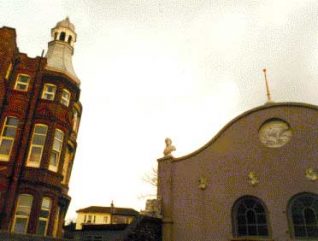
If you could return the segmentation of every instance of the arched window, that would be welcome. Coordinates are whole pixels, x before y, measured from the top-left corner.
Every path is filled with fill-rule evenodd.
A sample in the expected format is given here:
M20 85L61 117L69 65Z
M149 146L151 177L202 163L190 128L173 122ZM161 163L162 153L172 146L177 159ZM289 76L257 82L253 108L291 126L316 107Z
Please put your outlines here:
M65 32L61 32L59 39L59 40L64 41L65 41L65 36L66 36Z
M267 222L267 218L264 204L258 198L249 196L245 196L236 201L233 207L232 212L233 221L234 227L234 234L236 237L259 236L265 236L265 237L269 236L268 226Z
M56 31L54 34L54 40L57 40L58 33Z
M72 40L72 36L69 36L68 39L68 43L70 44Z
M318 195L313 194L309 193L305 193L295 196L289 203L289 207L288 209L289 213L289 217L292 223L294 237L309 238L318 238Z
M47 233L48 226L52 203L51 199L48 197L43 197L39 217L37 230L37 234L42 235L46 235Z
M22 233L26 233L28 227L30 215L32 207L33 200L33 196L28 194L20 194L18 198L16 209L13 222L12 229L13 232Z

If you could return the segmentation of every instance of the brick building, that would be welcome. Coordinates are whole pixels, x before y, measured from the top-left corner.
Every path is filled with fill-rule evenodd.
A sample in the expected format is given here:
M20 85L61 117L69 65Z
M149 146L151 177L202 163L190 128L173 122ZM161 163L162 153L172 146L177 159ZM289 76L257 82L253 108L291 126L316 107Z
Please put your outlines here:
M232 241L236 240L269 241L318 240L318 164L317 160L318 154L317 142L318 138L318 106L301 103L289 103L269 103L246 112L237 117L228 124L209 142L199 149L183 157L175 158L169 155L158 160L158 175L159 181L158 194L162 202L163 228L163 241Z
M31 58L20 52L16 44L16 33L14 29L6 27L0 28L0 177L0 227L2 231L21 233L37 234L46 236L61 237L63 224L66 212L70 202L68 194L68 185L77 144L76 140L82 108L79 99L80 91L79 87L80 82L73 69L72 63L73 47L76 40L74 25L67 18L59 23L51 30L52 39L48 44L48 50L46 56Z

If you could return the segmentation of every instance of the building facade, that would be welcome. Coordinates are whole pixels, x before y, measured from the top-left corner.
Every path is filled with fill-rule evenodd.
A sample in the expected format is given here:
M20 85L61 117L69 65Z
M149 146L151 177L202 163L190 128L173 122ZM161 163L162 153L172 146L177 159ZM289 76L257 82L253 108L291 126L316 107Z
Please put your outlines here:
M79 98L80 94L80 82L74 71L72 64L73 47L77 37L74 26L67 18L55 26L51 31L52 39L49 43L46 57L29 58L25 53L20 53L16 43L16 33L14 29L6 27L0 28L0 161L0 229L4 231L35 234L47 236L60 237L65 216L70 200L68 193L68 186L77 144L76 140L82 108Z
M76 230L80 230L86 225L97 225L118 224L129 224L133 222L133 220L140 214L136 210L129 208L116 207L112 204L110 207L92 206L78 210L77 209Z
M318 136L318 106L300 103L269 103L246 112L236 118L228 124L208 143L198 150L186 156L178 158L167 156L158 160L158 176L159 180L158 195L162 202L163 228L163 241L208 241L215 240L222 241L245 240L281 241L302 240L318 240L318 150L317 146Z

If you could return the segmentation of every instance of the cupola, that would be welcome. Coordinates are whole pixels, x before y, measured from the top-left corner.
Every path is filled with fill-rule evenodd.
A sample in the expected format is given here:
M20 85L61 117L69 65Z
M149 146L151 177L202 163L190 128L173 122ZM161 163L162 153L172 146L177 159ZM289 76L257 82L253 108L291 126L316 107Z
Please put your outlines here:
M51 33L52 39L48 44L48 51L46 56L47 58L47 64L46 69L63 73L72 79L75 83L79 85L80 81L74 71L72 61L72 57L74 50L74 44L76 41L77 36L74 25L70 21L68 17L63 20L57 23L55 27L51 29Z

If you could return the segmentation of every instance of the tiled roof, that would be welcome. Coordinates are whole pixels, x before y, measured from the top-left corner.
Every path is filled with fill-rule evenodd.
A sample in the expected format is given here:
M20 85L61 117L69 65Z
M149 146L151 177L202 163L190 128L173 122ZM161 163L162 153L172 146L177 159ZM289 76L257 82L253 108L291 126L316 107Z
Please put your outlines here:
M95 206L91 206L89 207L77 210L76 212L79 213L111 213L115 215L123 215L132 216L136 216L140 213L135 210L130 208L110 207Z

